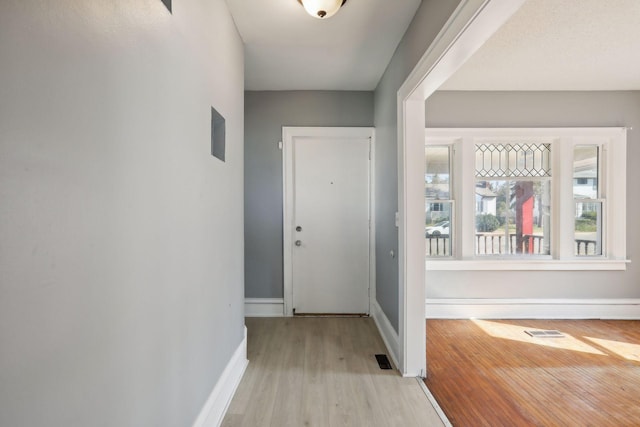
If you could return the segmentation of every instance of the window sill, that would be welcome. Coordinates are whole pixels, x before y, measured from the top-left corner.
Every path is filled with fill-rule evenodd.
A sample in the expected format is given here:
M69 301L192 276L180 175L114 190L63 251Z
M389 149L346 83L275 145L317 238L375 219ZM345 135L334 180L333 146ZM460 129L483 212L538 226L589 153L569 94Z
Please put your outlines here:
M616 260L596 258L597 259L573 260L553 260L549 259L539 260L507 260L503 259L489 260L426 260L425 265L427 271L445 271L468 270L503 271L579 271L610 270L626 270L626 266L629 260Z

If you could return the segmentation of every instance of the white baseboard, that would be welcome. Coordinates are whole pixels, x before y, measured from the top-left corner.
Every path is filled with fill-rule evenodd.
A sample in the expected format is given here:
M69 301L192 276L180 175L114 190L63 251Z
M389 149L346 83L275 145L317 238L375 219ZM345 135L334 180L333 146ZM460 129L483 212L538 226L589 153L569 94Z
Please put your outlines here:
M371 314L388 351L395 365L399 369L400 367L398 362L399 348L399 335L398 335L376 300L374 299L371 305Z
M248 364L247 355L247 331L245 326L244 333L244 338L237 348L223 372L193 425L193 427L217 427L221 424L225 414L245 371Z
M528 318L551 319L640 319L640 299L426 299L425 308L426 318L441 319L470 318L501 319L524 319Z
M245 298L245 317L284 317L284 298Z

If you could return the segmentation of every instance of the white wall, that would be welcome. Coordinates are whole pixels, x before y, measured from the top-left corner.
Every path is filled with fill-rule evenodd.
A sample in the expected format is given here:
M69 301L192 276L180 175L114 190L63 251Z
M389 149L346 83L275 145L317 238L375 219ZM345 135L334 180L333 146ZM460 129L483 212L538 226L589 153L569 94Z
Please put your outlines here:
M426 127L610 127L625 126L634 128L628 132L627 153L627 258L631 260L625 271L499 271L428 271L426 279L426 294L428 299L465 298L502 299L624 299L640 297L640 268L634 256L640 252L640 225L636 219L640 210L640 200L636 183L640 182L640 168L636 167L640 159L640 95L640 91L626 92L470 92L445 91L437 92L426 101Z
M0 426L191 426L243 336L243 45L223 0L175 0L172 16L159 0L3 0L0 4L0 328ZM227 148L226 164L210 156L210 109L212 105L226 118Z

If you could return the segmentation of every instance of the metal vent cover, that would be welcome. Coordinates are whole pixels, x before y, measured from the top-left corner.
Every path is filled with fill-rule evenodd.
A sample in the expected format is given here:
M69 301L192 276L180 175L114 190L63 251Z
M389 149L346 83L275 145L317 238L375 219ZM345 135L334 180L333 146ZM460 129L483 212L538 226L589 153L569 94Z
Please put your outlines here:
M377 361L380 368L380 369L387 370L392 369L392 366L386 354L376 354L375 357Z
M559 331L557 330L525 330L525 333L533 337L544 338L561 338L566 336Z

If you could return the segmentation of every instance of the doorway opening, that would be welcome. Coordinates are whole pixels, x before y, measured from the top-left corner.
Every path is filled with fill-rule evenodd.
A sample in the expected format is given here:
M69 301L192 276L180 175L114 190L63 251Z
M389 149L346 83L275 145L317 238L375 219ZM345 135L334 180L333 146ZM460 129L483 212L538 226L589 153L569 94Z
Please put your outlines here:
M397 96L398 122L398 176L399 240L398 244L399 272L399 362L401 373L406 376L427 376L426 360L425 286L429 284L425 280L424 179L425 101L432 94L496 31L524 4L525 0L506 0L478 1L468 0L461 3L401 87Z

